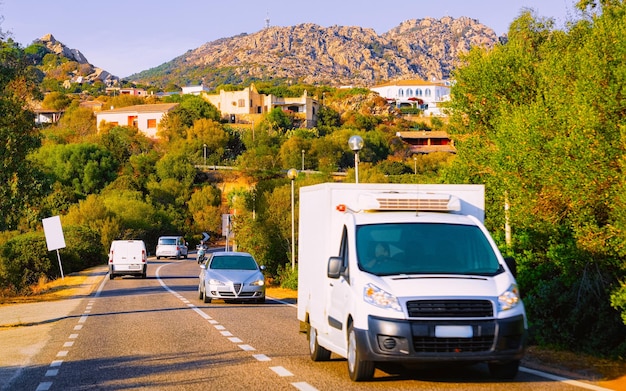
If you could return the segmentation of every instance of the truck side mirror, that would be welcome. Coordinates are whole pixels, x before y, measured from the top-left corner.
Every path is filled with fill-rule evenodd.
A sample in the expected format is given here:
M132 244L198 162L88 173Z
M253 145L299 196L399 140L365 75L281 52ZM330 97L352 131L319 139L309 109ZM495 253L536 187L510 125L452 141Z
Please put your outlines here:
M327 275L330 278L336 279L340 277L341 273L343 270L343 259L340 257L330 257L328 262Z
M504 257L505 262L507 265L513 276L516 277L517 275L517 271L516 262L514 258L512 257Z

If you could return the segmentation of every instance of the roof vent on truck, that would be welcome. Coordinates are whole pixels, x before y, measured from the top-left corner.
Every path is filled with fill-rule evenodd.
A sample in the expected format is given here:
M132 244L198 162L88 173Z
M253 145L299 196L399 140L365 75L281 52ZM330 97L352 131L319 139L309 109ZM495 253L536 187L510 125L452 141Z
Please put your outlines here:
M424 211L447 212L457 212L461 211L461 203L459 198L448 194L434 193L425 193L421 192L413 193L385 192L377 193L363 194L359 196L358 201L359 209L369 211Z

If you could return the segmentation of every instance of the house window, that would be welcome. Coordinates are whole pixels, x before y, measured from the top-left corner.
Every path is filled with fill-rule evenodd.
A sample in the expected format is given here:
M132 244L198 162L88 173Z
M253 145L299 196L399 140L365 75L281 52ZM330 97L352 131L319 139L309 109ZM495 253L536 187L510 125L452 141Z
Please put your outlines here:
M425 95L426 97L430 97L431 95L431 91L430 89L426 89L425 91Z
M407 97L412 97L413 95L413 90L409 88L408 90L407 88Z
M404 91L403 89L399 89L398 91L398 95L399 97L403 97L404 95Z
M152 129L152 128L156 128L156 119L148 119L147 122L147 128Z
M245 107L245 99L239 99L238 102L238 107Z
M416 96L422 96L422 90L420 89L416 89Z

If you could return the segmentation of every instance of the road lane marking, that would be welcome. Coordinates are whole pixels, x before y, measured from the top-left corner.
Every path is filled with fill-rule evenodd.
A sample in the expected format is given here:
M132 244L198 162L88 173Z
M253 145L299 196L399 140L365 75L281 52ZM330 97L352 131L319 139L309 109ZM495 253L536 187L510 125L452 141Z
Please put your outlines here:
M80 323L85 323L88 317L87 315L84 315L80 317L78 321Z
M52 385L52 382L41 382L36 389L36 391L45 391L49 390Z
M72 347L74 343L74 341L67 341L69 342L65 342L63 346L64 347Z
M50 365L50 367L60 367L62 365L63 361L64 360L53 360Z
M301 391L318 391L316 388L305 382L294 382L296 383L291 383L295 388Z
M84 325L76 325L74 328L75 331L81 330L83 326Z
M261 361L271 361L271 358L264 354L254 354L253 356L256 360Z
M572 385L573 386L587 389L597 391L611 391L611 389L606 388L586 383L547 373L540 371L535 370L524 367L520 367L519 370L520 372L524 372L559 382Z
M283 377L295 376L292 373L283 367L281 366L276 366L274 367L270 367L270 369L280 376Z
M50 377L57 376L59 370L57 369L50 369L52 370L47 370L45 374L46 377Z
M236 337L217 321L212 318L197 306L169 287L165 283L159 276L159 272L162 267L170 264L161 265L156 271L155 275L160 284L164 289L180 299L184 303L195 312L214 326L215 330L220 330L221 335L227 337L232 343L242 343L241 339ZM290 384L300 391L319 391L315 388L306 382L295 382ZM275 373L282 377L288 377L295 375L282 366L269 367ZM271 361L271 358L264 354L254 354L252 355L257 361L264 362ZM253 346L246 344L241 344L237 346L244 351L257 351ZM271 298L282 304L293 307L297 307L295 305L279 300Z
M56 356L57 357L64 357L68 355L68 351L59 351Z

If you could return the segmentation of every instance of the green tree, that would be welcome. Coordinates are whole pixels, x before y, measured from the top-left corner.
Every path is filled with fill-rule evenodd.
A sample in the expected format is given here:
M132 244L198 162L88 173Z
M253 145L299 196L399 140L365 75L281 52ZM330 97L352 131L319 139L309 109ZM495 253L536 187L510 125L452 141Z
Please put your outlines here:
M61 110L67 108L71 102L71 99L65 94L58 92L54 91L46 94L42 103L43 108L55 110Z
M571 348L576 343L580 350L622 355L626 348L624 329L610 299L611 292L620 292L620 282L626 279L623 259L626 243L623 195L624 179L621 161L623 154L624 104L622 86L626 85L623 61L614 61L626 57L626 4L603 1L603 14L570 25L569 31L552 31L552 21L537 18L525 11L509 28L509 42L490 51L472 50L454 75L456 83L452 88L452 116L449 129L459 153L445 173L447 181L485 183L488 193L487 223L500 242L504 236L500 228L505 223L504 204L508 202L510 223L513 228L513 242L504 249L519 260L519 279L532 325L534 342Z
M34 126L34 113L23 109L27 107L26 99L35 96L33 83L27 67L25 57L19 46L11 41L0 40L0 160L2 164L0 175L0 230L15 229L23 212L36 202L41 192L41 188L34 179L38 177L35 167L26 159L29 153L40 146L40 135Z

